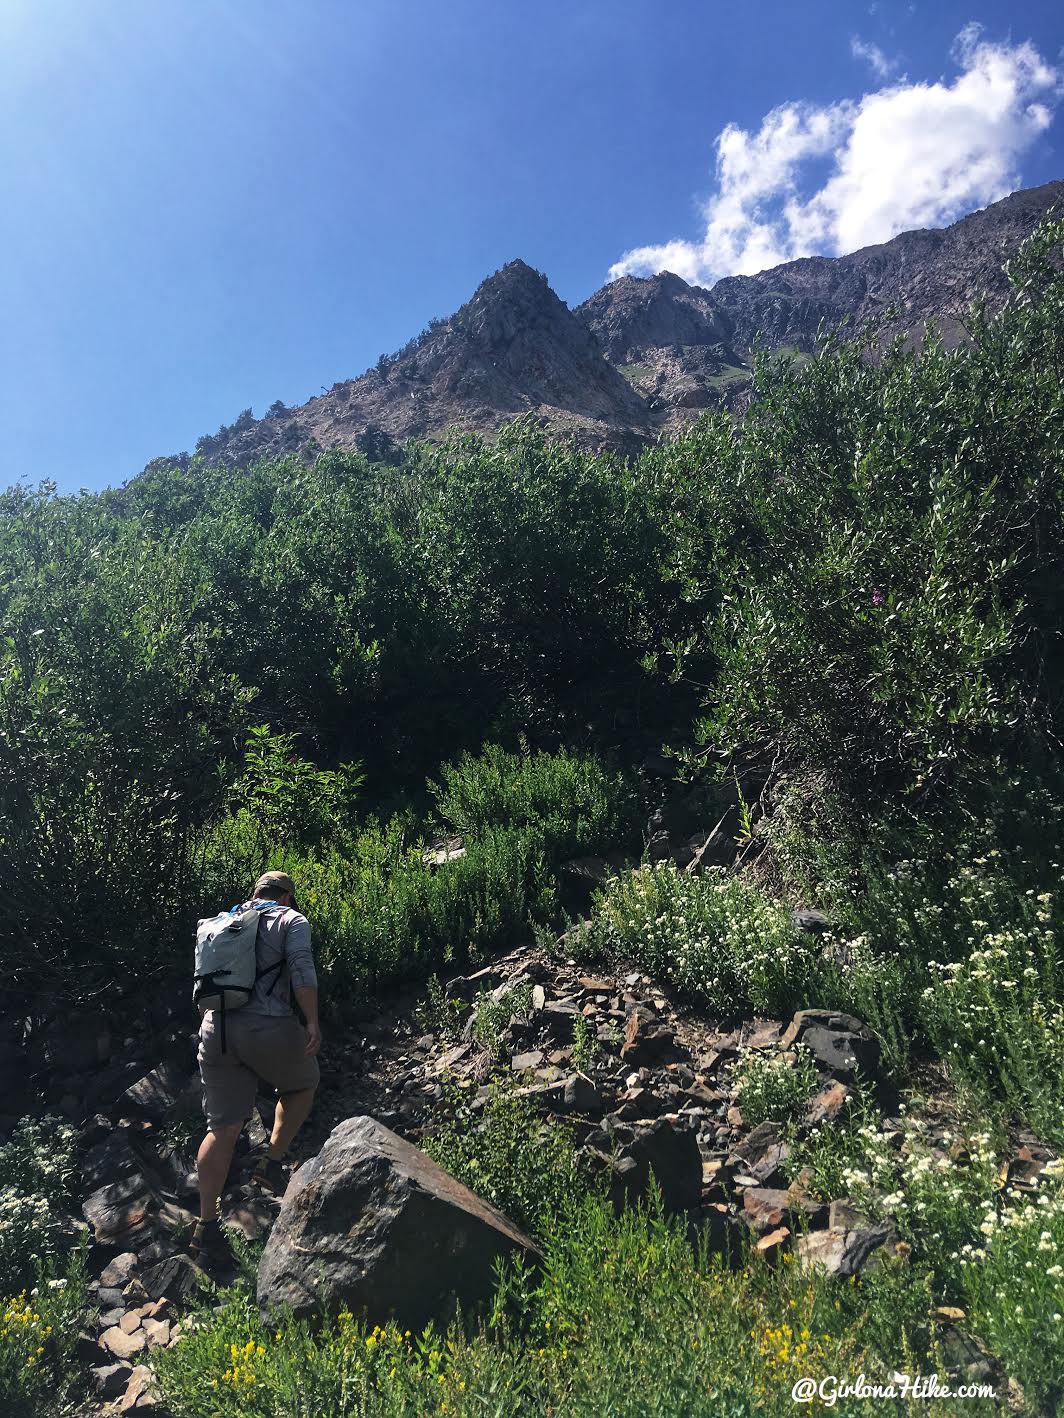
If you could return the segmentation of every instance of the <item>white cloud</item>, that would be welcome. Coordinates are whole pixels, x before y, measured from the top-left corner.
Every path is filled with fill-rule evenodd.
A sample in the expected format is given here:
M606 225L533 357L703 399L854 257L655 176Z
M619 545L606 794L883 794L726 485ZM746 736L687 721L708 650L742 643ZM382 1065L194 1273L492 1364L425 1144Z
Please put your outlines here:
M871 66L877 77L888 78L898 67L897 61L888 59L882 50L874 43L861 40L857 35L851 39L851 52L854 58L866 60Z
M716 141L716 191L704 207L705 232L700 241L678 239L630 250L610 268L609 279L672 270L690 282L704 284L725 275L754 272L802 255L837 254L882 241L913 227L945 225L964 213L999 199L1021 184L1016 161L1047 128L1064 89L1061 72L1045 61L1032 44L985 43L978 26L968 25L957 38L951 54L960 71L951 82L913 83L901 80L857 99L820 107L793 101L768 112L756 134L729 123ZM830 159L830 172L819 188L802 190L801 181L812 159Z

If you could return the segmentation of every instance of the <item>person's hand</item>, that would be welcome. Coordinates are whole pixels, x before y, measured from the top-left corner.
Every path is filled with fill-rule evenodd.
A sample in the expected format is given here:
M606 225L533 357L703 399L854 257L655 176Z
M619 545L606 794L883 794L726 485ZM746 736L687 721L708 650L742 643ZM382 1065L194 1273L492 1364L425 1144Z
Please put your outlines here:
M317 1022L307 1024L307 1041L305 1049L306 1056L312 1057L318 1054L321 1046L322 1038L320 1028Z

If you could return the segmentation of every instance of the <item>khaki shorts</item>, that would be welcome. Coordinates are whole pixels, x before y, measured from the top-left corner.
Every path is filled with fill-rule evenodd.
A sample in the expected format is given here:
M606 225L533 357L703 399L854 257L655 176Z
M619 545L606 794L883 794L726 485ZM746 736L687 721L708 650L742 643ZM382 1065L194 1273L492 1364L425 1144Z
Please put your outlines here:
M281 1095L316 1088L320 1078L318 1059L305 1055L307 1032L294 1015L269 1016L238 1011L225 1015L226 1049L222 1051L219 1025L214 1011L207 1012L201 1022L198 1059L203 1090L203 1110L211 1127L248 1121L253 1111L260 1081Z

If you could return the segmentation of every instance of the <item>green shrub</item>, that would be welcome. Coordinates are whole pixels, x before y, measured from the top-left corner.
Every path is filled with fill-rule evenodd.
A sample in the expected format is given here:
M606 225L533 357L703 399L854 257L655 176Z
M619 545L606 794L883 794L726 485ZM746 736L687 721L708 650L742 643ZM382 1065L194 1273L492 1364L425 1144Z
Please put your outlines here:
M1060 1137L1061 1031L1057 1015L1064 1000L1059 938L1064 912L1059 891L1060 863L1063 859L1060 767L1042 758L1026 769L1015 770L994 759L957 778L946 792L929 801L887 804L876 822L862 826L843 814L831 818L793 789L782 790L783 821L765 829L772 861L792 871L797 802L809 809L802 861L815 864L821 899L837 924L828 939L817 1002L858 1015L879 1035L887 1062L900 1079L912 1055L944 1057L954 1080L983 1108L1021 1118L1049 1138Z
M460 1031L460 1025L469 1007L462 1000L448 997L438 975L432 974L426 984L426 996L415 1009L415 1018L424 1030L450 1040L457 1038Z
M1010 922L995 930L981 917L972 921L975 945L966 960L930 963L932 981L923 992L921 1007L927 1033L956 1080L984 1105L1000 1112L1002 1105L1055 1143L1064 1141L1064 1005L1060 1004L1062 980L1056 933L1047 923L1060 917L1054 894L1045 892L1033 901L1021 899Z
M78 1177L77 1154L77 1128L53 1114L38 1117L25 1117L17 1125L8 1141L0 1145L0 1185L44 1197L52 1207L61 1207L71 1202Z
M433 774L441 816L470 833L523 831L544 860L627 841L633 825L624 777L602 765L664 741L688 743L694 715L707 751L765 765L821 793L822 818L837 810L854 842L898 804L922 818L958 779L990 764L1051 760L1062 735L1064 572L1060 223L1047 223L1013 266L1022 296L992 322L973 315L971 342L955 351L829 345L799 370L787 359L761 362L758 398L742 422L716 415L627 461L584 451L519 420L490 444L464 435L407 452L397 467L334 450L307 468L291 457L263 462L233 478L225 468L156 463L121 491L69 498L14 488L0 500L0 967L16 987L89 992L120 968L131 939L125 923L150 917L161 941L187 941L189 903L213 890L240 852L240 895L250 856L282 852L320 858L352 831L350 762L365 762L364 804L386 816ZM841 883L796 825L777 857L780 870L822 892ZM242 818L231 797L251 724L269 726ZM527 741L527 753L462 759L484 741ZM280 761L298 732L299 762Z
M623 780L591 759L564 754L509 755L489 745L481 757L466 756L433 787L441 814L468 835L465 853L432 872L422 861L423 838L412 811L401 812L383 825L373 820L357 831L351 825L351 803L359 781L355 768L325 773L293 755L291 737L257 729L250 739L241 791L248 803L211 830L205 842L200 899L203 912L242 898L264 865L289 871L296 881L300 905L311 921L318 953L335 993L345 997L408 977L424 977L442 966L480 955L555 919L559 907L551 863L574 852L617 843L631 828L631 795Z
M642 663L671 635L687 631L693 618L666 563L687 540L673 512L693 478L685 466L686 446L667 469L630 469L610 455L593 455L569 441L554 440L529 417L516 420L490 444L466 436L418 451L415 474L420 497L412 539L431 600L444 624L436 644L461 676L465 691L457 741L473 745L493 735L511 739L522 733L547 742L584 741L588 727L661 722L669 713L667 683L647 676ZM488 711L493 727L470 736L468 718Z
M17 489L0 499L0 825L0 970L15 989L86 992L115 975L132 949L145 967L128 921L151 918L161 941L180 937L181 903L193 889L193 838L215 811L225 783L216 770L231 749L250 694L216 658L220 631L198 621L199 590L173 537L119 522L90 499L61 499ZM153 956L148 968L166 964Z
M0 1292L12 1293L29 1282L38 1267L54 1259L60 1247L62 1236L60 1225L46 1198L5 1186L0 1188Z
M586 1071L598 1056L600 1047L597 1036L586 1016L577 1013L573 1021L573 1041L570 1058L572 1069L579 1071Z
M906 1129L904 1140L886 1128L875 1109L860 1102L844 1121L822 1125L804 1138L794 1138L785 1169L792 1178L802 1173L811 1192L825 1201L848 1197L872 1218L890 1217L918 1262L929 1270L937 1292L955 1301L961 1284L958 1262L961 1249L975 1238L988 1207L995 1209L1000 1158L987 1133L939 1137L936 1149L915 1125Z
M482 1111L475 1110L468 1095L455 1085L448 1089L426 1149L447 1170L537 1238L544 1236L564 1209L567 1199L588 1189L588 1178L577 1169L572 1136L564 1124L541 1122L531 1102L517 1091L513 1083L496 1081Z
M834 1282L785 1261L774 1271L760 1261L739 1272L690 1245L683 1225L644 1210L617 1215L605 1200L590 1195L569 1201L548 1235L540 1273L503 1276L494 1309L479 1322L468 1316L446 1330L430 1327L416 1336L391 1325L371 1329L346 1314L318 1325L286 1323L264 1332L249 1286L236 1287L201 1313L173 1350L156 1350L151 1357L167 1407L178 1418L336 1414L415 1418L431 1412L469 1418L486 1412L506 1418L596 1418L605 1412L620 1418L750 1418L754 1413L793 1418L792 1386L798 1378L865 1375L869 1382L885 1382L898 1366L915 1375L945 1368L930 1339L931 1294L924 1273L892 1264L860 1284ZM841 1400L838 1411L851 1415L883 1412L882 1400Z
M991 1206L981 1222L976 1243L966 1242L960 1249L961 1294L969 1309L973 1329L1005 1364L1006 1370L1022 1384L1029 1406L1039 1405L1043 1412L1057 1412L1064 1397L1064 1192L1060 1185L1061 1164L1051 1164L1039 1195L1019 1200L1003 1211Z
M423 864L421 843L410 841L403 822L394 821L383 827L372 823L342 845L313 856L275 850L264 865L289 871L296 882L300 906L312 923L316 951L335 999L356 998L361 992L407 978L423 978L451 962L460 963L511 941L517 933L529 930L531 921L551 919L557 910L554 885L543 858L530 833L499 828L486 829L464 854L433 873Z
M74 1358L86 1302L85 1253L76 1251L62 1272L39 1267L33 1289L16 1292L0 1286L0 1410L11 1418L44 1418L48 1415L70 1414L79 1396L73 1392L77 1383Z
M847 794L865 800L871 784L888 792L938 785L994 748L1003 752L1051 727L1060 707L1062 661L1055 637L1060 613L1060 562L1064 541L1060 470L1060 320L1064 291L1059 259L1064 223L1057 221L1029 243L1022 262L1027 298L995 321L973 320L973 345L949 354L931 339L917 356L896 345L869 361L859 343L832 347L796 374L785 360L763 361L735 479L746 514L744 534L722 575L721 612L708 629L719 672L708 692L701 736L717 750L754 750L784 771L820 771Z
M528 985L506 990L497 1000L491 994L483 993L478 996L473 1005L472 1037L492 1054L497 1056L502 1050L500 1034L509 1024L513 1017L530 1010L532 999L532 986Z
M782 1164L787 1175L793 1182L801 1175L810 1194L824 1201L848 1197L855 1185L875 1176L885 1187L885 1193L893 1192L894 1164L887 1147L881 1145L881 1115L858 1095L850 1102L846 1113L837 1120L817 1126L791 1140L790 1155Z
M884 1069L902 1078L908 1068L913 1044L924 1045L925 1037L919 1022L918 1001L926 979L926 968L909 956L876 952L867 937L858 936L845 941L845 964L839 966L830 960L826 962L819 997L823 1006L855 1015L873 1030L881 1043Z
M848 941L849 964L842 970L829 972L824 1000L851 1009L877 1030L895 1064L904 1064L911 1042L944 1058L955 1081L982 1107L1021 1118L1052 1140L1064 1138L1064 1112L1060 1101L1064 1087L1064 976L1059 943L1064 920L1064 902L1058 889L1058 829L1049 822L1036 845L1026 843L1027 825L1014 819L999 824L989 812L977 825L946 828L926 857L918 856L926 839L924 831L907 843L911 856L891 859L869 854L863 865L862 887L843 910L865 932ZM1050 808L1032 814L1040 821Z
M8 1141L0 1147L0 1294L14 1294L44 1267L53 1266L67 1248L68 1236L61 1213L71 1202L77 1177L75 1128L55 1117L23 1118Z
M448 1334L429 1329L416 1336L391 1324L369 1330L346 1313L318 1324L287 1322L277 1330L263 1331L249 1280L231 1287L217 1306L204 1311L174 1349L153 1351L150 1359L169 1412L179 1418L315 1418L318 1414L339 1418L420 1418L429 1413L472 1414L478 1407L507 1418L518 1418L527 1389L518 1356L468 1339L459 1328Z
M322 770L296 754L294 734L272 734L267 724L251 728L247 742L242 775L232 789L232 796L261 834L262 854L278 844L307 848L319 847L329 837L346 836L352 828L354 803L365 778L358 764L347 763L332 771Z
M678 872L671 863L643 868L611 881L596 899L594 914L579 936L582 948L637 962L659 980L674 983L721 1016L745 1009L778 1016L814 1003L821 967L819 947L812 937L797 930L785 905L769 899L748 881L713 871L693 876Z
M430 785L442 823L474 842L482 829L505 827L525 829L535 834L549 863L556 863L577 855L631 845L636 820L633 790L620 773L612 772L596 759L564 752L511 753L489 743L475 756L469 754L441 770L441 781Z

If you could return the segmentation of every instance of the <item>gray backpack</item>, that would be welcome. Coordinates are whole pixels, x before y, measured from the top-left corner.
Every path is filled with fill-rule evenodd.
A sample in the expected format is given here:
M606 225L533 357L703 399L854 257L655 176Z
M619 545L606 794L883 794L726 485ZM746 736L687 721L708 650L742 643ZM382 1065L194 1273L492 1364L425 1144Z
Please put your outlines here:
M262 970L258 969L258 932L264 911L277 907L275 902L261 902L246 908L238 906L212 917L200 919L197 928L193 990L193 1000L201 1015L210 1010L219 1011L222 1049L225 1048L225 1013L242 1008L249 1000L258 981L271 973L275 976L269 992L273 991L285 962L284 957Z

